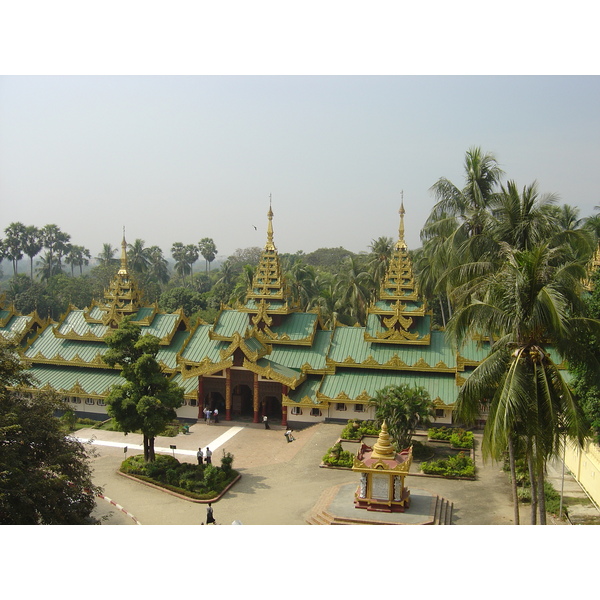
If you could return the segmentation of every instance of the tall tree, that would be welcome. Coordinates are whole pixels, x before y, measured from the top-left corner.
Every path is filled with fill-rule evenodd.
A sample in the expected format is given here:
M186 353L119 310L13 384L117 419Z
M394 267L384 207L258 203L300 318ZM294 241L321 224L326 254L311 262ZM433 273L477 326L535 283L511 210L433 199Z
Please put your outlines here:
M122 432L141 430L143 437L144 459L151 462L155 460L154 440L164 429L169 422L176 418L176 409L182 405L184 390L178 386L164 374L156 358L159 350L159 339L150 335L141 335L141 328L125 318L116 330L105 339L109 349L102 358L110 367L120 366L122 376L126 381L123 385L114 385L107 398L107 413L114 418Z
M217 253L217 249L215 243L213 239L208 237L200 240L198 245L199 251L205 260L206 269L207 273L210 269L210 264L216 257Z
M147 272L151 263L149 252L149 248L145 248L145 241L139 238L134 241L134 244L128 244L127 253L128 266L136 273L143 274Z
M47 263L49 273L62 272L61 260L62 256L67 252L70 235L64 232L55 224L48 224L41 229L43 242L44 246L48 251L45 259ZM55 260L56 258L57 267L55 267Z
M345 313L359 324L364 326L366 317L366 312L370 296L370 291L373 287L373 282L368 272L363 269L358 257L348 257L344 262L344 269L340 275L335 288L335 294L338 300L339 312Z
M585 357L592 362L596 360L582 345L581 340L592 331L600 331L600 322L582 318L585 313L581 297L581 281L585 274L584 261L573 261L567 248L545 245L519 251L503 243L503 262L501 268L479 282L478 299L459 309L449 322L447 332L449 338L459 349L468 336L475 334L487 336L494 340L491 352L474 371L460 390L456 406L456 416L467 424L472 423L480 411L482 401L488 401L489 415L485 426L482 449L485 457L500 458L503 452L519 445L525 448L533 487L537 488L540 522L545 524L544 470L547 459L558 454L565 436L581 445L586 434L586 426L579 407L551 356L548 343L564 358Z
M91 257L89 250L82 246L78 245L70 245L69 249L65 257L65 262L71 266L71 275L74 276L74 268L79 267L80 271L80 275L82 275L83 267L88 265Z
M115 258L115 254L117 253L117 249L108 243L104 243L102 250L96 259L101 265L110 265L118 263L118 259Z
M0 454L0 525L15 525L55 524L59 525L86 524L95 522L91 515L95 507L95 495L101 491L92 481L89 458L82 444L66 435L67 431L55 416L56 411L65 409L64 403L51 394L41 393L32 395L21 393L19 386L31 383L14 349L0 344Z
M369 247L371 250L371 254L368 265L375 284L375 293L377 292L385 276L394 247L394 242L392 238L383 236L372 241Z
M18 261L23 258L24 242L25 241L26 227L22 222L13 222L5 229L4 248L4 256L12 261L14 277L16 277L18 272Z
M43 243L41 231L36 226L27 226L25 232L23 242L23 251L30 259L30 277L33 281L33 260L41 251L43 247Z

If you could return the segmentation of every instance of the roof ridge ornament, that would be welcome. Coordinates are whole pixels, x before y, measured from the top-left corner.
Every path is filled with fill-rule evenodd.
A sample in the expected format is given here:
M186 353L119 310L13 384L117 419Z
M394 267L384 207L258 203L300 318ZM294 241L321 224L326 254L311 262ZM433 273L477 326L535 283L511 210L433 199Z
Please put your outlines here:
M127 264L127 245L125 237L125 226L123 226L123 237L121 245L121 267L118 274L128 275Z
M267 214L268 218L267 238L267 242L265 246L265 250L274 251L276 250L273 240L273 231L272 220L273 216L272 205L272 193L269 196L269 210Z
M403 203L403 189L401 192L401 206L399 212L400 216L399 235L399 239L396 245L397 249L407 249L407 245L405 241L405 232L404 219L405 211Z

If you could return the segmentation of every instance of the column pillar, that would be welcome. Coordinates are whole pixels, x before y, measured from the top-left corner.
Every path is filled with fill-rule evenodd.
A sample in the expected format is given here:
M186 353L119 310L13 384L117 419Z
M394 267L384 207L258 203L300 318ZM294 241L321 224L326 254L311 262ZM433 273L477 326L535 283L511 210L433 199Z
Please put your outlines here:
M253 423L259 423L259 378L258 373L254 373L253 397Z
M204 401L203 382L203 377L201 374L198 378L197 400L198 406L198 420L202 420L203 416L202 412L203 408Z
M283 405L283 396L288 394L289 389L288 386L282 385L282 425L283 427L287 427L287 406Z
M232 406L231 373L231 369L227 368L225 371L226 376L225 381L225 402L226 410L225 421L232 421L231 410Z

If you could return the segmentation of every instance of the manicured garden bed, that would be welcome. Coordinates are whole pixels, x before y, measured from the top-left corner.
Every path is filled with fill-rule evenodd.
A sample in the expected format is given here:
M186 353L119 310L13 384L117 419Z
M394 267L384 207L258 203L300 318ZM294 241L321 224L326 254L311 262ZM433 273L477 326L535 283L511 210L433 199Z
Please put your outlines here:
M127 475L194 500L203 501L215 500L233 483L240 477L239 473L232 468L233 456L229 453L224 453L221 462L221 466L209 465L200 465L179 461L171 455L157 455L154 462L145 462L143 455L137 455L127 458L121 465L120 472Z

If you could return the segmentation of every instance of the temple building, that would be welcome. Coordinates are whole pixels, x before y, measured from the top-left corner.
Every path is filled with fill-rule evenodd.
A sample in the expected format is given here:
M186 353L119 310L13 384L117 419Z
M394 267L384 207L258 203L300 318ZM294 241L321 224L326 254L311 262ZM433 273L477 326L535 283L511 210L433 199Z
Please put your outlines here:
M179 419L199 419L205 406L218 409L223 419L249 418L256 423L266 415L285 424L374 418L374 409L368 402L381 387L405 383L425 387L436 406L436 422L450 424L459 387L488 351L474 341L457 352L446 344L443 331L431 330L431 312L418 292L404 235L404 208L401 204L398 239L376 301L369 306L365 327L335 325L325 330L318 310L304 312L291 300L274 240L272 207L268 212L267 240L244 303L234 307L223 306L213 325L200 321L192 328L182 311L164 314L155 306L144 305L142 294L128 270L126 244L123 236L120 268L105 293L104 300L84 309L71 307L58 323L42 323L36 316L30 316L28 334L22 338L23 358L31 364L31 373L38 381L38 389L52 389L67 397L78 414L106 415L105 400L112 386L123 382L118 369L110 368L101 358L107 349L105 338L127 316L146 332L160 338L159 360L165 373L185 389L185 405L178 410ZM5 328L10 326L9 311L5 311Z

